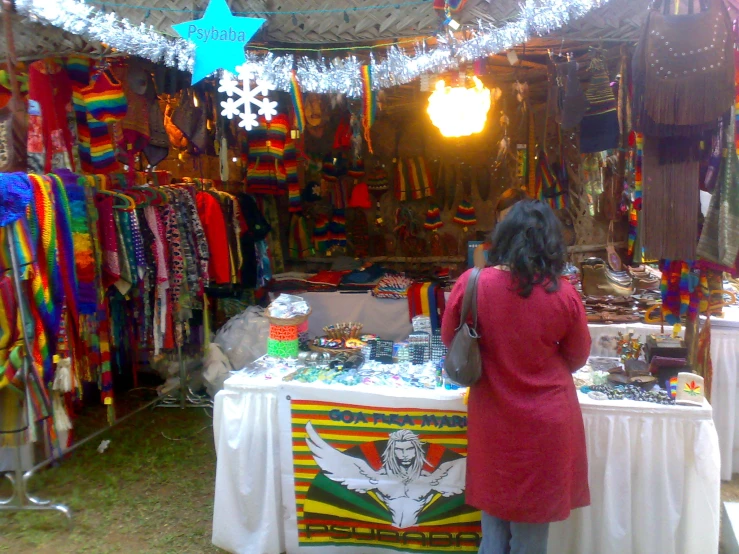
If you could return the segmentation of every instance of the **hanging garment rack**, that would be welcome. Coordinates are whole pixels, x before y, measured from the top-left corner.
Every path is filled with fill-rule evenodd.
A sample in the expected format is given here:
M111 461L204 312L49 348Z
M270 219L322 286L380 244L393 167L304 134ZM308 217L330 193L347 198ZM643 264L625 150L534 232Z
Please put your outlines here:
M57 511L65 515L70 526L72 525L72 511L64 504L53 504L49 501L39 499L29 494L27 484L34 470L24 472L21 451L21 441L14 447L15 455L15 463L14 472L4 474L11 483L14 490L9 498L0 500L0 511ZM12 227L7 227L7 239L11 262L12 277L20 315L25 351L21 371L21 379L23 383L23 396L22 409L23 427L27 429L34 424L29 415L27 407L29 403L28 393L30 377L31 333L33 333L33 324L29 322L21 287L21 274L18 262L18 255L15 247L14 232Z

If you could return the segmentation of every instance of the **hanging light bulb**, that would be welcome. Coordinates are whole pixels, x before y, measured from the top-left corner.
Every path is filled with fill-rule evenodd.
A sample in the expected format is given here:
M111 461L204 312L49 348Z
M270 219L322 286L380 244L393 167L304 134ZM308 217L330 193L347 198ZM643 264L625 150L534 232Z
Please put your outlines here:
M484 129L492 103L490 90L485 87L477 77L473 77L474 84L473 88L447 86L443 80L438 81L435 90L430 97L427 112L435 126L439 128L444 137L457 137L468 136L480 132Z

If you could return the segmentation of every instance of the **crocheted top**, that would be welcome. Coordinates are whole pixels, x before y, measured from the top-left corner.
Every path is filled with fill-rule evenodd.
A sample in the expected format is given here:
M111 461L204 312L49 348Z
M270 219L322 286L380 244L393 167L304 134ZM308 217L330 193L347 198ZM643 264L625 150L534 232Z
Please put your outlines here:
M32 193L31 184L26 174L22 173L1 173L0 178L0 226L5 226L11 224L25 215L27 207L31 201Z

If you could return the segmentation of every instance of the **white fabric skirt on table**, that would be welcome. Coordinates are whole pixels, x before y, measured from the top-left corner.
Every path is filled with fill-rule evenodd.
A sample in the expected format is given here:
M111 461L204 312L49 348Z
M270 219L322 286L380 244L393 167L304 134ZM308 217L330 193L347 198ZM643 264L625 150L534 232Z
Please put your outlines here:
M710 407L676 409L666 406L652 406L642 402L622 401L605 406L580 395L586 433L591 501L590 507L574 511L568 520L550 526L549 554L715 554L718 550L720 510L719 449Z

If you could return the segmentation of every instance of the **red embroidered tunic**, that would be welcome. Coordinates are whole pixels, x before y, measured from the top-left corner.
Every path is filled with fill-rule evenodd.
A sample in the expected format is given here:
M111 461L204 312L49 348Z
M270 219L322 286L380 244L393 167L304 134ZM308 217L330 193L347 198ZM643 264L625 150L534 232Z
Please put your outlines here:
M471 389L468 408L468 446L466 500L468 504L503 520L530 523L552 522L566 519L572 509L589 505L588 471L583 420L571 373L586 364L591 344L585 313L578 292L563 279L559 291L549 294L541 287L536 287L529 298L521 298L512 287L511 273L490 267L481 273L478 283L478 327L484 377ZM442 323L442 337L445 344L450 344L459 321L464 292L469 276L469 270L457 282L451 294Z

